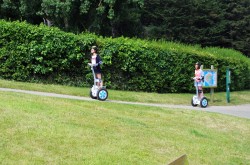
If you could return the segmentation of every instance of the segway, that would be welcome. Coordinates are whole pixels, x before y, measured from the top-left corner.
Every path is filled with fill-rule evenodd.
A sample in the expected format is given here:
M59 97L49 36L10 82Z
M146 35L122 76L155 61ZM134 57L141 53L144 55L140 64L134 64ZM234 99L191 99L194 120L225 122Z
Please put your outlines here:
M90 97L93 99L97 99L101 101L105 101L108 97L108 92L105 86L99 87L98 87L97 83L101 82L99 81L101 80L97 79L95 74L93 66L94 68L95 64L88 63L90 64L88 64L91 68L94 80L94 84L91 89L90 92Z
M205 97L204 96L200 99L199 100L198 93L198 83L196 82L195 81L196 95L194 95L191 101L191 105L194 107L197 107L195 106L199 105L203 108L206 108L208 105L208 99Z

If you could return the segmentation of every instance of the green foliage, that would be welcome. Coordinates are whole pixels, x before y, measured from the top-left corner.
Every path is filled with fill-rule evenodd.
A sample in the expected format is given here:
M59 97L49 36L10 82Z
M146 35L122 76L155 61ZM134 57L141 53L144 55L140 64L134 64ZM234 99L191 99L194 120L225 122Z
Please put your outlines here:
M85 67L83 64L83 52L86 52L89 48L88 46L94 43L95 39L92 35L85 35L84 39L72 34L63 32L56 28L49 28L43 25L35 27L24 23L15 22L9 23L1 21L0 25L1 27L1 48L0 50L1 54L0 58L1 64L1 77L8 79L12 79L24 81L40 80L50 82L75 84L76 79L80 82L84 83L83 78Z
M228 2L224 1L226 8L226 12L225 16L227 21L227 27L226 32L223 38L229 47L236 49L242 52L249 57L250 57L250 27L250 2L249 0L245 0L237 1L237 3L234 2L236 1L230 0Z
M121 37L114 39L104 39L102 45L102 56L110 60L106 62L108 69L105 73L110 79L110 83L114 89L135 90L140 90L154 92L189 92L193 90L193 84L191 79L194 73L194 63L197 61L203 62L204 68L210 68L211 65L218 69L219 78L218 83L218 90L225 90L225 76L226 67L230 67L232 71L232 90L240 90L245 88L249 88L248 81L249 83L249 68L250 64L248 59L238 52L229 49L209 48L203 49L198 46L190 46L171 42L159 41L145 41L137 39L130 39ZM222 56L230 53L232 54L228 56Z
M196 1L198 0L184 0L186 1L177 0L159 1L145 0L142 17L142 23L145 29L144 36L148 38L157 38L155 39L164 38L169 40L192 44L199 44L203 46L218 46L222 47L233 48L242 52L250 58L250 31L249 27L250 17L250 1L248 0L237 1L231 0L224 1L212 0Z
M152 1L146 0L145 3L144 14L145 12L143 23L146 28L147 32L145 35L151 38L166 38L170 40L180 41L186 43L198 43L202 45L210 45L221 43L220 38L225 27L223 16L224 8L223 4L218 2L217 0L203 1L190 0L182 1L178 0L160 1Z
M92 84L92 76L90 70L87 66L89 59L89 50L92 45L97 45L100 49L100 54L104 62L102 67L105 83L108 88L126 90L156 92L162 93L169 92L189 92L194 91L193 83L191 79L194 74L194 63L197 61L203 62L204 68L210 68L211 65L218 69L219 74L218 85L218 91L225 91L225 75L226 67L230 67L232 71L232 80L231 89L236 90L249 89L250 65L249 59L245 57L240 53L236 51L228 49L212 48L202 48L199 46L182 45L184 44L162 41L149 41L137 39L131 39L123 37L115 38L116 39L99 37L93 34L85 33L78 35L63 32L56 28L49 28L43 25L37 26L33 26L26 23L0 21L0 74L2 78L23 81L37 81L70 85L83 86Z
M203 47L210 46L217 46L221 47L232 48L242 52L246 56L250 57L250 30L249 26L250 18L250 0L244 0L239 1L231 0L222 1L214 0L202 0L204 1L193 0L142 0L67 0L0 0L0 19L25 21L37 25L43 23L49 26L54 26L69 32L79 33L85 31L89 31L99 35L117 37L121 36L146 38L153 39L163 39L171 41L176 41L191 44L198 44Z

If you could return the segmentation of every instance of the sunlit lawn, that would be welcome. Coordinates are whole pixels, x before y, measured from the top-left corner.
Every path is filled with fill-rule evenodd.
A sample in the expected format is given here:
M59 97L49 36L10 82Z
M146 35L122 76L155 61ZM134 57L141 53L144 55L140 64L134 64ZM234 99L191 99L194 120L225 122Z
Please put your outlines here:
M250 120L241 118L201 111L182 110L134 105L126 105L97 101L91 102L36 96L25 94L6 92L0 92L0 160L1 164L108 164L165 164L173 160L183 154L187 154L189 163L192 164L249 164L250 160Z

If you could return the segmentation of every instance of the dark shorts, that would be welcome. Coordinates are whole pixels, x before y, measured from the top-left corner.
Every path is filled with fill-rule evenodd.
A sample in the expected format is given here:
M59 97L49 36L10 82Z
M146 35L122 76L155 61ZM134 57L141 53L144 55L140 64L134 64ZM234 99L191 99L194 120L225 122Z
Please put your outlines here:
M97 69L94 69L95 74L101 74L101 69L95 68Z

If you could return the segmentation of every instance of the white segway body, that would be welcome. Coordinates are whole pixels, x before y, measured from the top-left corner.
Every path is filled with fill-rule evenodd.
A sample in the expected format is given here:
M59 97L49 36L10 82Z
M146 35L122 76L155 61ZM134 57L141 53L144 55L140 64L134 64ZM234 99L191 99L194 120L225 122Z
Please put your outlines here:
M208 101L206 97L203 97L199 100L197 96L195 95L194 95L191 101L191 105L195 107L195 106L199 105L203 108L206 108L208 105Z
M197 96L195 95L194 95L191 102L192 106L196 106L200 104L200 102Z
M90 91L90 94L91 98L96 99L97 97L98 89L99 88L95 85L94 84Z
M195 107L195 106L199 105L203 108L206 108L208 105L208 99L206 97L202 97L200 100L198 97L198 87L199 86L195 85L196 89L196 95L194 95L191 101L191 105Z

